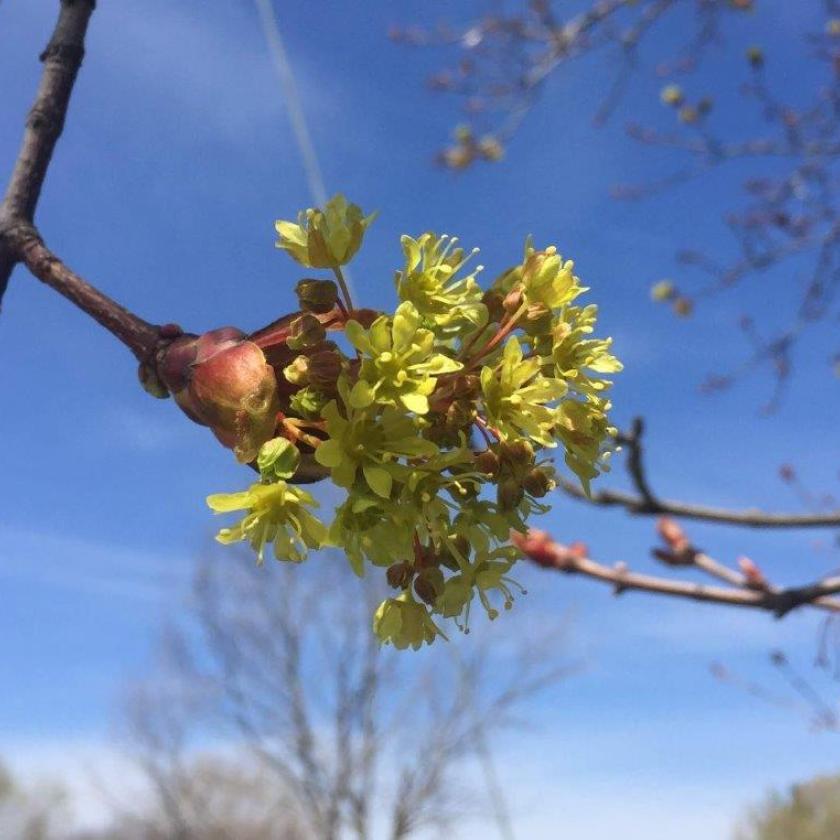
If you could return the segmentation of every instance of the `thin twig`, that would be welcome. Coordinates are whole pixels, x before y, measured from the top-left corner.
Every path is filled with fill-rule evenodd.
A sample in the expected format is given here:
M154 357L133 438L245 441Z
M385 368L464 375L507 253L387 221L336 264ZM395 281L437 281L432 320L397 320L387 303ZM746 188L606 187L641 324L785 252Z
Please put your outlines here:
M13 268L22 258L9 234L22 223L32 223L44 180L56 143L62 132L71 94L84 54L84 41L90 17L95 7L95 0L61 0L60 12L54 31L46 48L40 57L44 67L36 97L28 118L21 146L4 199L0 207L0 303L5 292Z
M14 241L19 242L18 249L22 261L33 275L61 294L92 317L129 348L140 361L148 358L160 340L160 332L158 328L135 315L92 286L69 268L44 245L34 228L26 229L19 229Z
M644 464L641 437L644 428L641 419L637 417L630 433L618 435L618 442L628 448L627 469L636 492L627 492L607 489L596 492L589 496L574 482L560 477L557 482L559 488L571 497L596 506L613 507L622 507L631 515L666 516L746 527L763 528L792 528L835 527L840 526L840 511L833 511L814 513L795 513L767 512L756 509L735 510L660 498L650 488Z
M684 599L767 611L780 618L793 610L806 605L832 612L840 612L840 599L828 597L840 593L840 577L827 578L801 587L757 589L712 586L631 572L622 564L612 567L597 562L588 557L586 550L579 546L566 546L556 542L545 532L532 530L526 535L513 531L511 538L515 545L537 565L570 574L577 574L611 585L617 595L629 589Z

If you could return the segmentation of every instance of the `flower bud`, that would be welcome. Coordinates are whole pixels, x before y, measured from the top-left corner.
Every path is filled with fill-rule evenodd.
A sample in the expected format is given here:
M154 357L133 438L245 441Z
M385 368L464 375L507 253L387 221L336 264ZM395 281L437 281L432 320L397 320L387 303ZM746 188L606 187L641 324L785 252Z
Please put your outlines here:
M308 372L309 382L316 390L326 393L331 393L335 391L337 382L342 370L342 358L340 353L331 349L325 349L312 354L309 358Z
M268 365L261 349L254 342L232 340L232 333L218 330L198 338L198 358L192 369L192 378L186 391L176 395L176 399L185 411L203 424L209 426L222 444L233 449L241 463L255 459L261 445L274 436L278 408L277 385L273 369ZM213 344L219 349L212 353ZM183 395L188 397L182 403Z
M421 600L430 605L434 604L437 599L443 591L444 585L443 575L437 567L423 571L414 581L414 591Z
M682 104L684 100L684 96L681 88L675 84L670 84L663 88L660 94L660 98L663 104L674 107L676 107Z
M663 280L656 283L652 286L650 291L651 299L655 302L661 302L670 300L674 298L676 291L674 284L668 280Z
M306 278L296 284L295 290L301 309L307 312L324 313L328 312L334 308L338 299L338 288L334 281L326 279L314 279Z
M481 138L478 144L478 150L482 157L487 161L496 162L502 159L504 155L504 148L497 138L491 135L488 135Z
M505 295L501 290L494 288L485 292L482 298L482 302L488 310L488 319L490 323L499 323L504 316L505 312L503 303Z
M528 466L534 462L534 451L532 445L526 440L518 439L520 440L506 441L501 443L499 447L499 455L502 460L507 462L516 467Z
M296 350L317 345L325 339L326 331L321 322L313 314L305 313L293 320L289 326L289 335L287 339L287 344L289 348Z
M699 116L698 110L694 106L684 105L678 110L678 118L682 123L689 124L697 123Z
M246 338L245 333L235 327L229 326L208 331L197 338L195 363L200 364L221 351L237 345Z
M499 470L499 458L490 448L477 454L475 460L476 469L480 472L488 475L495 476Z
M286 366L283 370L283 374L287 381L295 385L304 386L309 384L309 359L304 355L298 355L290 365Z
M689 317L693 311L693 304L691 300L685 297L677 297L673 303L673 309L676 315L680 317Z
M405 562L401 562L389 566L386 571L386 577L388 584L394 588L406 588L410 583L414 572L411 565Z
M198 337L194 335L183 335L167 345L158 356L156 368L162 382L171 393L175 394L188 386L192 373L192 367L196 360L198 349Z
M753 68L761 68L764 64L764 54L761 48L756 46L751 46L747 51L746 55L749 63Z
M141 362L138 369L138 376L141 384L145 391L155 398L164 399L170 397L170 392L159 376L155 365L147 362Z
M473 424L476 416L476 410L475 406L472 402L465 400L456 400L450 404L447 409L445 417L447 425L454 429L462 429Z
M535 498L542 498L555 487L554 483L548 474L543 470L539 468L534 468L527 474L523 480L523 486L526 492Z

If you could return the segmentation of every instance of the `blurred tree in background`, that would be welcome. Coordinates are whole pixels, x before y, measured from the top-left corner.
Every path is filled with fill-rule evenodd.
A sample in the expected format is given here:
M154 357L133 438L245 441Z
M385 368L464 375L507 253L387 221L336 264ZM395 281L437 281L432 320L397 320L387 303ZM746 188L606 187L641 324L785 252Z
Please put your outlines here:
M788 284L790 271L801 265L800 304L780 331L745 314L739 323L752 350L750 357L730 372L710 376L706 388L723 388L760 364L771 369L778 387L767 407L774 408L792 366L794 345L810 325L838 318L837 292L840 281L840 227L838 221L837 163L840 157L840 9L837 0L806 0L796 5L804 15L817 12L823 23L799 42L792 39L784 54L766 53L758 43L729 35L741 20L758 19L769 0L580 0L571 3L548 0L518 0L486 4L486 13L459 23L394 26L390 37L409 46L438 49L448 56L445 66L429 78L430 89L459 99L463 121L454 132L456 140L437 155L440 164L457 171L481 162L499 163L531 110L558 107L548 88L575 63L594 57L614 75L593 115L595 126L620 113L636 78L647 73L661 79L662 120L652 126L629 120L626 135L662 160L662 175L648 183L615 185L615 196L625 199L646 198L734 163L751 174L744 179L741 203L711 208L723 217L736 242L736 254L732 259L696 246L676 254L686 280L657 282L652 288L653 299L669 304L678 316L688 317L697 306L757 274L775 284ZM725 79L726 89L716 90L708 72L727 48L743 55L741 75ZM718 102L738 92L743 103L736 119L717 115ZM775 90L784 73L795 73L803 82L795 95ZM826 360L840 374L840 345L834 341Z
M745 821L745 825L736 833L736 840L836 840L840 835L840 776L824 776L793 786L784 793L775 792L769 795L762 804L753 809Z
M545 643L494 639L491 664L489 639L476 638L463 658L454 646L423 662L409 661L392 648L381 649L369 626L371 602L381 594L368 584L363 598L347 598L348 590L359 583L339 557L325 556L311 562L331 566L332 586L326 589L310 569L256 567L243 556L240 562L202 562L196 580L191 618L165 632L160 667L128 692L121 724L124 747L147 782L139 813L128 806L109 836L129 836L140 828L148 838L266 838L331 840L380 836L401 840L429 828L444 831L466 818L489 820L502 838L513 837L503 791L499 786L490 752L490 737L527 718L528 703L571 673L556 632L545 632ZM484 780L484 791L463 781L475 777Z
M65 794L59 784L42 782L34 785L23 785L0 763L0 837L16 840L46 840L55 836L67 814Z

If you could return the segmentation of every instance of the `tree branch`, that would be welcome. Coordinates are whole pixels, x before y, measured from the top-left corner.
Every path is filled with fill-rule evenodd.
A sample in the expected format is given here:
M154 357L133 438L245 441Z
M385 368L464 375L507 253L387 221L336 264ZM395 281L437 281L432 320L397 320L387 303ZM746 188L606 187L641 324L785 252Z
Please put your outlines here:
M20 226L13 231L11 238L22 261L33 275L58 292L92 317L129 348L140 361L148 358L161 339L160 330L132 313L92 286L68 267L46 247L35 229L30 226Z
M95 7L95 0L61 0L60 12L52 37L40 57L44 67L36 97L28 118L21 146L4 199L0 207L0 303L13 268L22 258L20 251L15 249L11 232L21 224L32 223L46 173L57 141L62 131L71 94L84 54L84 41L90 17Z
M641 439L643 428L642 419L637 417L629 434L620 434L617 441L628 448L627 469L636 492L632 493L607 489L599 491L588 497L577 484L562 477L558 478L558 487L570 497L596 506L613 507L622 507L631 515L673 516L679 518L755 528L788 528L833 527L840 526L840 511L801 514L795 513L766 512L756 509L734 510L659 498L651 490L646 476Z
M532 530L526 535L512 531L511 540L524 554L539 566L570 574L577 574L611 585L616 595L628 590L637 590L665 596L767 611L780 618L793 610L805 605L831 612L840 612L840 599L828 597L840 593L840 577L830 577L802 587L753 589L747 585L726 587L713 586L630 572L623 563L612 567L591 560L585 547L579 544L568 546L555 542L545 531Z
M95 6L95 0L61 0L57 23L47 46L40 57L44 67L37 93L28 117L19 153L0 210L0 303L12 272L17 263L24 263L33 274L91 316L128 347L140 361L148 359L161 340L160 330L132 313L92 286L71 270L45 246L34 222L34 215L54 149L63 129L72 92L84 55L84 42L90 18Z

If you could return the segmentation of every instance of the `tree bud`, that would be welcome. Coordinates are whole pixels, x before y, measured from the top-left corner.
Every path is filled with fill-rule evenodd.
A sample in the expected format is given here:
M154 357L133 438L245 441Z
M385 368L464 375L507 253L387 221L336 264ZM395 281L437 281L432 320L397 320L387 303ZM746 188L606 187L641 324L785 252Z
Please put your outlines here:
M275 375L260 348L251 341L234 342L224 331L212 331L217 335L207 334L198 339L199 359L204 354L203 360L196 362L192 369L192 378L183 401L183 392L175 395L179 405L199 422L210 427L223 444L233 449L241 463L255 459L261 445L273 437L279 408ZM212 355L210 349L214 343L219 349Z
M138 376L141 384L145 391L155 398L164 399L170 397L170 392L159 376L155 365L147 362L143 362L139 365L138 372Z
M309 358L309 364L308 368L309 382L316 390L326 393L331 393L335 391L337 381L342 371L342 357L336 350L326 349L312 354Z
M196 360L198 349L198 337L194 335L184 335L174 340L165 347L158 356L156 368L162 382L172 394L176 394L188 385L192 375L192 367Z
M444 585L443 575L438 568L431 568L421 573L414 581L414 591L421 600L430 605L434 604L437 599L443 591Z
M523 480L523 485L526 492L535 498L542 498L554 487L554 483L547 473L543 470L539 468L534 468L527 474Z
M756 46L753 46L748 49L746 54L749 64L754 68L761 68L764 64L764 54L761 48Z
M283 374L287 381L295 385L304 386L309 383L309 359L304 355L298 355L290 365L286 366L283 370Z
M338 287L334 281L325 279L313 279L307 278L298 282L295 288L295 292L298 298L301 309L308 312L323 313L328 312L334 308L338 299Z
M477 454L475 461L477 470L488 475L494 476L498 473L499 467L499 458L490 448Z
M326 330L319 320L313 314L305 313L293 320L289 326L289 336L286 342L289 348L296 350L314 346L322 342L326 336Z
M504 316L505 312L503 302L505 297L503 292L496 288L486 291L482 298L482 302L488 310L488 319L490 323L498 323Z
M409 563L401 562L388 567L386 573L386 577L388 584L394 588L405 588L410 584L413 573L413 569Z
M534 451L532 446L527 440L513 440L515 441L502 442L499 447L499 455L502 460L506 461L515 467L520 467L532 464L534 460Z

